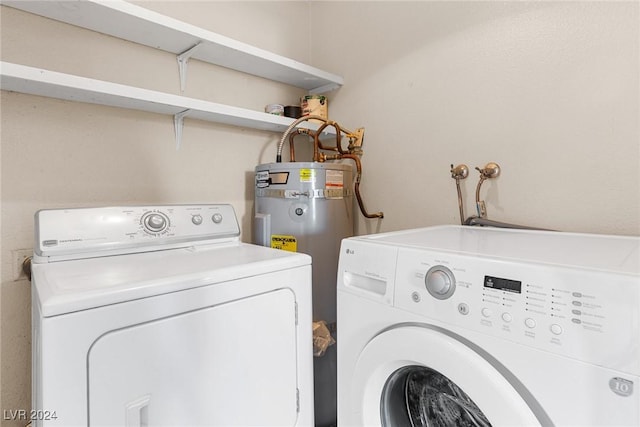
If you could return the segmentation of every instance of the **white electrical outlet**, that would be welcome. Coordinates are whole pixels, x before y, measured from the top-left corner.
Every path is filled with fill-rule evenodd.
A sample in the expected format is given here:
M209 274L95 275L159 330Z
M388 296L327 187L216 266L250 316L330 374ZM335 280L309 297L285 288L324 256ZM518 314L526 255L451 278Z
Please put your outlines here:
M18 249L12 251L13 265L13 281L25 280L28 278L23 270L23 263L26 258L31 257L33 253L33 249Z

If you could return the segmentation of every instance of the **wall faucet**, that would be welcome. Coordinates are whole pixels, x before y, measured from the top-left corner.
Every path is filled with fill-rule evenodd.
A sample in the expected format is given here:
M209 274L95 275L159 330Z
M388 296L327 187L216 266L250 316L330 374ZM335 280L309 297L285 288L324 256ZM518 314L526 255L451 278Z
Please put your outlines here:
M480 174L480 178L476 190L476 205L479 216L470 216L465 221L460 184L460 180L468 178L469 169L466 165L462 164L454 167L451 163L451 177L455 179L456 183L461 222L462 225L473 226L485 226L503 228L552 231L548 229L520 225L490 220L487 217L485 202L480 200L480 189L483 182L488 179L497 178L501 173L500 167L497 163L491 162L481 169L477 167L475 168Z
M493 162L489 162L483 169L476 167L475 169L480 172L480 178L476 190L476 205L477 213L479 218L487 218L486 207L485 202L480 200L480 189L484 180L496 178L500 175L500 168L498 164Z
M469 169L466 165L462 164L455 167L451 163L451 177L456 180L456 185L457 191L460 216L461 225L464 225L464 213L462 197L460 185L460 180L468 178Z

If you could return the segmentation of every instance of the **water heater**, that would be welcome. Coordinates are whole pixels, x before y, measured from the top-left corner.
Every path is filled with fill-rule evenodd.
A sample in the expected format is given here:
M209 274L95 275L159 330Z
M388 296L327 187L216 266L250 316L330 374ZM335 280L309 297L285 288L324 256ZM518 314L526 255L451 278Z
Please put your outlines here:
M339 252L342 239L354 235L354 195L364 218L383 218L383 212L367 213L359 191L362 169L360 160L364 128L351 132L335 122L319 116L305 116L292 123L283 135L277 149L276 162L258 165L255 170L255 194L254 243L283 250L306 253L312 256L312 285L314 332L314 346L322 338L330 342L329 331L335 336L336 326L336 283ZM314 357L314 369L315 427L335 426L337 421L337 379L336 346L330 346ZM294 139L298 134L313 141L313 162L295 162ZM335 145L327 145L327 140L320 141L323 132L328 126L335 129ZM297 127L302 121L318 120L322 123L316 131ZM289 137L290 162L282 162L282 149ZM325 326L322 336L316 337L316 326L326 324L329 330ZM348 147L343 147L343 139L348 140Z
M330 330L335 331L336 313L336 282L339 251L342 238L353 236L354 230L353 212L354 206L352 181L353 169L351 164L308 162L283 162L258 165L255 170L255 201L254 242L265 246L309 254L313 260L312 277L313 307L313 321L326 321ZM328 426L335 423L336 401L336 346L330 346L322 357L314 358L315 417L317 426Z
M352 166L348 164L308 162L282 162L258 165L255 170L255 203L254 242L265 246L309 254L313 259L313 283L314 321L324 320L329 324L334 323L336 318L335 302L337 265L340 245L343 238L353 236L354 225L353 214Z

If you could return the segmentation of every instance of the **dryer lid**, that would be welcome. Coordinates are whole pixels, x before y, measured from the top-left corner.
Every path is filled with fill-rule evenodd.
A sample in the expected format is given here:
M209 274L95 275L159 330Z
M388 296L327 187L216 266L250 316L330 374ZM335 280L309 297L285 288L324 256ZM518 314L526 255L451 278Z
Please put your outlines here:
M32 264L32 275L35 300L41 311L42 316L47 317L188 289L297 267L311 265L311 258L307 255L236 242L219 245L202 246L106 257L73 260L43 264Z

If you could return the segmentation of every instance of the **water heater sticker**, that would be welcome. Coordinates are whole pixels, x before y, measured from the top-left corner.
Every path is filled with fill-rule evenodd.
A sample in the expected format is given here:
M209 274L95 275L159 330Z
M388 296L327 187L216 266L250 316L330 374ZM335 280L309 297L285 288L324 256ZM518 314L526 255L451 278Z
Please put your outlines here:
M339 170L326 170L326 187L333 189L340 189L344 188L344 182L343 171Z
M315 169L300 169L299 174L301 184L302 183L311 183L315 182Z
M297 240L295 236L287 235L271 235L271 248L284 250L292 252L297 252Z
M259 188L264 188L269 186L269 175L268 171L260 171L256 173L256 178L255 176L256 182L256 187Z
M269 182L272 184L286 184L288 181L289 172L270 172L269 175Z

